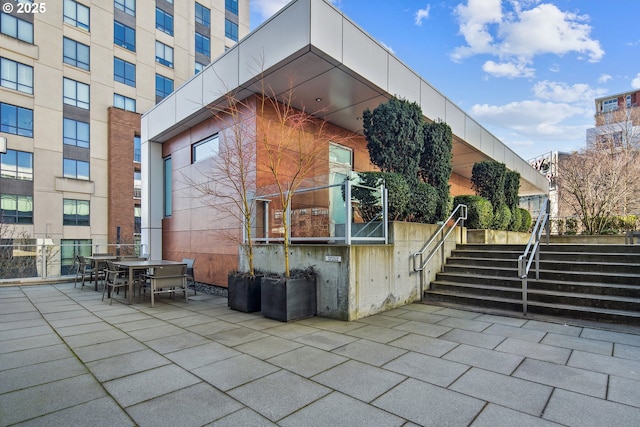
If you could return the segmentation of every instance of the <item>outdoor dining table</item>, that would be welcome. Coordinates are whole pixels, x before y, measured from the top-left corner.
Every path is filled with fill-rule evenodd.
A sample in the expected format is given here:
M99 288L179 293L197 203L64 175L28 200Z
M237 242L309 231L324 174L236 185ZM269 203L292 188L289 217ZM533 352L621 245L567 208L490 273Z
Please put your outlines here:
M119 258L115 255L108 255L94 255L85 257L85 259L90 261L92 265L91 266L95 273L93 276L94 285L96 292L98 289L98 272L100 269L101 264L105 264L107 260L108 261L114 261Z
M114 261L114 266L121 268L128 268L129 303L133 304L133 279L136 270L147 270L151 268L160 267L168 265L186 265L185 263L167 260L122 260L118 261Z

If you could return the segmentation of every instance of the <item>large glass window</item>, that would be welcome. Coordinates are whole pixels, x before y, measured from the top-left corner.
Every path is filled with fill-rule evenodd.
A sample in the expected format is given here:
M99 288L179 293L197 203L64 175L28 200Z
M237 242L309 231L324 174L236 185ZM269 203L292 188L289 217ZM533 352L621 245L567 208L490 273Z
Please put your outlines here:
M90 51L88 46L65 37L63 41L63 61L68 64L86 70L90 70Z
M156 98L162 99L169 95L173 90L173 80L158 74L156 74Z
M114 0L114 6L115 8L123 11L128 14L132 16L135 16L136 8L136 1L134 0Z
M33 137L33 110L3 103L0 103L0 132L3 132L26 137Z
M139 206L135 206L134 209L134 233L136 234L140 234L141 232L141 207Z
M219 146L219 138L217 134L202 141L193 144L192 149L192 162L194 163L214 156L218 154Z
M173 16L170 14L156 7L156 28L170 35L173 35Z
M0 15L0 33L4 34L22 41L33 44L33 24L3 12Z
M75 274L74 263L77 255L81 255L86 257L92 254L92 239L61 239L61 274L64 275Z
M231 21L227 20L225 20L225 37L237 42L238 40L238 25L235 23Z
M0 194L0 222L8 223L33 224L33 200L32 196L8 194Z
M114 44L121 46L127 49L135 52L136 48L135 29L127 26L116 21L114 21Z
M5 58L0 58L0 86L30 94L33 94L33 67Z
M8 149L6 153L0 153L0 177L13 179L33 181L33 154L29 152L20 151Z
M141 189L142 185L141 180L141 172L139 171L134 171L134 198L140 198L141 196Z
M156 53L156 62L169 67L173 68L173 48L162 43L158 41L156 41L155 49Z
M89 85L73 80L64 77L63 84L63 103L85 109L89 109L90 105L89 96Z
M606 112L616 110L618 107L618 99L616 98L612 98L603 101L603 112Z
M135 87L136 83L136 68L135 64L130 63L126 61L114 57L114 80L125 84L130 86Z
M195 33L195 48L196 52L200 53L207 56L210 56L210 39L207 37L201 34L197 33Z
M238 0L225 0L225 10L233 14L237 15L238 13Z
M87 200L63 199L63 225L90 226L90 202Z
M199 73L201 71L205 68L206 65L196 61L195 64L195 74Z
M122 109L127 111L136 112L136 100L119 94L114 94L114 104L113 102L114 107Z
M90 127L89 123L74 120L67 118L63 118L63 140L64 144L85 148L89 148L90 134Z
M203 25L207 27L210 27L210 9L207 8L203 6L196 2L195 5L195 22Z
M70 178L82 180L89 180L89 162L66 158L63 158L63 176L66 178Z
M64 10L63 15L64 22L85 30L89 31L90 27L90 17L89 8L72 0L64 0Z
M171 157L166 157L168 158L164 158L164 175L163 173L164 183L163 189L164 191L164 197L163 201L164 205L164 216L169 218L172 214L172 162Z

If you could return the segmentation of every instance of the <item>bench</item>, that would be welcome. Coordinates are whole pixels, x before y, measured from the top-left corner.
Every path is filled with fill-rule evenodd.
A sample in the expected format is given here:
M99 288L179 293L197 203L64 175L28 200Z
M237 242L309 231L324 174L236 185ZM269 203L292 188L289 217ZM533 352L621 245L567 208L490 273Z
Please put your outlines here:
M187 295L187 278L185 265L181 264L175 265L167 265L153 268L153 273L147 276L150 281L151 291L151 306L154 307L154 298L156 294L161 294L166 293L173 294L177 292L183 292L185 297L185 302L188 302Z
M636 239L640 240L640 231L630 231L626 233L625 238L625 244L634 244Z

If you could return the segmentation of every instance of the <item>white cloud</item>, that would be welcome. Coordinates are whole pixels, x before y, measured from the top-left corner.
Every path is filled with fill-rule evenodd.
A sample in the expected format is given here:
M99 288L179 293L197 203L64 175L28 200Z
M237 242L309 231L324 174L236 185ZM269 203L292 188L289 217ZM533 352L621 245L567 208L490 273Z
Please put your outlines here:
M572 52L587 56L590 62L597 62L605 55L599 41L591 38L591 27L588 23L588 16L562 11L555 5L546 3L527 9L538 2L534 1L521 1L513 0L504 2L504 12L502 0L468 0L466 5L460 3L455 10L459 25L459 32L465 39L467 45L456 47L451 54L452 60L459 61L467 57L480 54L487 54L497 56L502 64L519 64L522 69L531 64L536 56L550 53L561 56ZM506 73L507 78L514 75ZM527 77L528 73L519 76ZM509 5L512 9L506 10Z
M487 73L497 77L506 77L510 78L519 77L532 77L535 71L531 68L527 68L525 64L510 63L508 62L499 63L489 60L484 63L482 69Z
M601 83L605 83L613 78L612 77L612 76L608 74L603 74L599 77L598 82Z
M426 8L418 10L415 15L415 24L419 26L421 26L423 21L427 19L428 19L430 11L430 5L427 5Z
M635 78L633 78L631 82L632 88L636 89L640 89L640 73L638 73Z
M575 84L571 85L561 82L554 82L545 80L534 84L533 91L537 98L549 101L584 105L586 107L592 106L594 99L604 95L608 92L604 89L593 88L587 84Z

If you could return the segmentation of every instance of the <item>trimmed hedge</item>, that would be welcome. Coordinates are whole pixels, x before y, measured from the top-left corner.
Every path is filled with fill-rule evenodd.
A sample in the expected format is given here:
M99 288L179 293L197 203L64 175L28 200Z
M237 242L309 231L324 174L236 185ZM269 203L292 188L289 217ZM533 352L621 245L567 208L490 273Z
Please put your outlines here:
M490 228L493 221L493 208L488 199L475 195L461 195L454 198L453 203L454 209L458 204L463 204L467 206L467 219L465 222L465 226L470 229L485 229Z
M511 221L511 211L508 206L504 202L495 209L494 213L494 217L492 227L497 230L507 230Z

